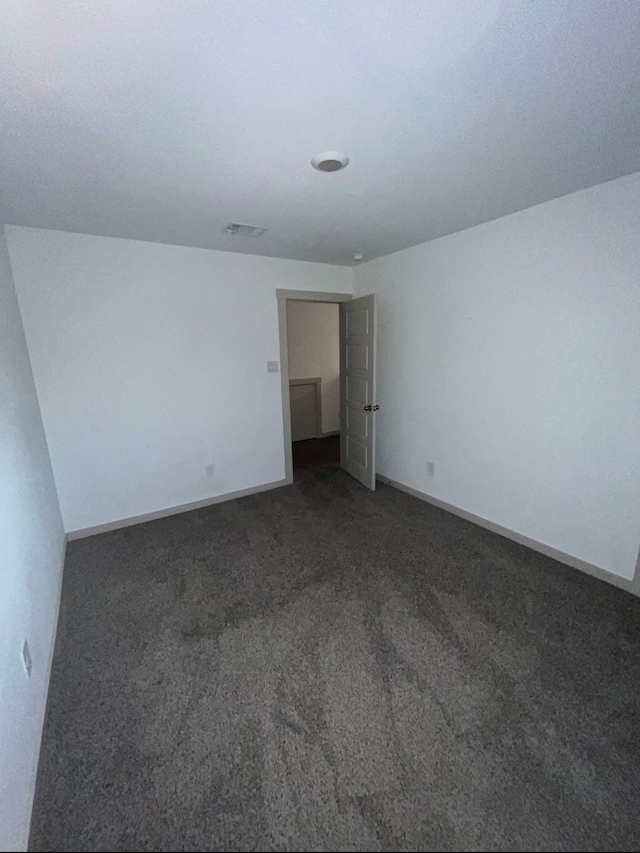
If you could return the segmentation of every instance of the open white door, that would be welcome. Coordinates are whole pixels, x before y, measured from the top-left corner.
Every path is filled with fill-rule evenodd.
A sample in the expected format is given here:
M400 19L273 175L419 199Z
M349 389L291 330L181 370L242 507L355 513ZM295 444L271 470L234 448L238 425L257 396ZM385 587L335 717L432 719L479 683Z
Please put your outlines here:
M376 403L376 298L374 294L340 303L340 372L341 394L341 467L371 490L375 490L375 413L379 407Z

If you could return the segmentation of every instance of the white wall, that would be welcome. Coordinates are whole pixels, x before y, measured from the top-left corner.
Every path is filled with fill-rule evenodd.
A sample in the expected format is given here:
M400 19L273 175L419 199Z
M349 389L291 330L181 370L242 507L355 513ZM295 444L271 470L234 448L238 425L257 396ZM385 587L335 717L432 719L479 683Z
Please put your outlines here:
M640 172L365 264L356 269L355 294L379 293L378 403L378 469L381 474L625 578L633 577L640 540L640 177ZM435 477L427 476L427 461L435 461Z
M295 302L287 302L287 320L289 367L290 379L299 379L317 377L322 378L322 433L340 430L339 344L339 305L334 303L325 303Z
M66 530L73 531L172 507L284 479L283 433L280 374L267 374L266 360L279 360L277 288L349 292L353 281L350 268L134 241L7 226L7 240ZM205 480L204 467L213 462L215 478Z
M64 536L46 443L4 238L0 231L0 851L25 850L27 845L30 817L57 615L63 556ZM31 678L27 677L22 665L22 647L24 639L28 640L33 661Z

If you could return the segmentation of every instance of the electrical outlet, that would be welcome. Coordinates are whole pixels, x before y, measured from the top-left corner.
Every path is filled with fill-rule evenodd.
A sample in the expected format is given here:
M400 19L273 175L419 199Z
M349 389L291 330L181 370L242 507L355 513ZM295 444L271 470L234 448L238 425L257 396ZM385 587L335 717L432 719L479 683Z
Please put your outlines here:
M207 464L205 467L205 477L208 478L213 478L215 474L215 466L212 462L211 464Z
M427 472L429 476L434 476L435 474L435 464L432 462L428 462L427 465Z
M267 361L267 372L270 373L277 373L279 369L279 365L278 361Z
M29 645L27 639L25 639L23 645L22 652L22 656L23 664L27 677L31 677L32 667L32 658L30 652Z

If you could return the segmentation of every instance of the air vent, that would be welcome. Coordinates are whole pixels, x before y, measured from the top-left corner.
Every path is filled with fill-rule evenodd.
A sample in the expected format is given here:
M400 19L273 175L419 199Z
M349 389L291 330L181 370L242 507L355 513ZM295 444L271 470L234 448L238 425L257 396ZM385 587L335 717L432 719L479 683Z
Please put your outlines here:
M236 223L230 223L223 229L223 233L234 236L253 237L258 237L264 234L267 230L266 228Z

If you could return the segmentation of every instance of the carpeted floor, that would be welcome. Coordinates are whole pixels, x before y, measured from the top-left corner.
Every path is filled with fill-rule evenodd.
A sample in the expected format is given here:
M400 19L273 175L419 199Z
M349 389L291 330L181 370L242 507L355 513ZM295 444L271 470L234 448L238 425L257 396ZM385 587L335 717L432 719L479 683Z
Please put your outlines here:
M31 849L77 851L356 850L637 850L640 846L640 600L386 486L371 494L337 468L299 471L296 485L69 544L63 599L32 826Z
M334 435L325 437L293 442L292 447L293 466L294 470L322 465L340 465L340 435Z

